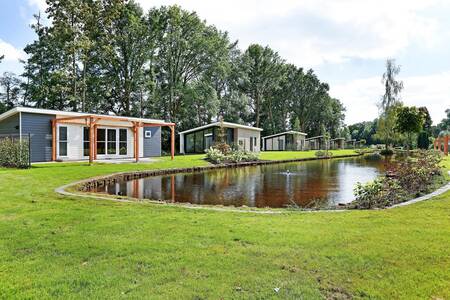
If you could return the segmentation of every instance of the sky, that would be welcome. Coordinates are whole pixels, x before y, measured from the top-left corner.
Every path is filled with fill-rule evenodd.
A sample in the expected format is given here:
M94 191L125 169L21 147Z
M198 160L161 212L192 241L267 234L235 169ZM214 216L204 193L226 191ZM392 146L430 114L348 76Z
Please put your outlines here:
M346 124L372 120L378 116L377 104L383 92L381 80L387 58L394 58L401 67L401 72L398 78L404 82L402 100L405 105L427 106L435 124L445 117L445 109L450 108L450 17L450 0L338 0L238 0L216 1L194 0L137 0L145 10L155 6L177 4L190 11L196 11L199 17L227 32L232 40L238 40L242 51L253 42L269 46L288 62L307 69L312 68L322 81L329 83L331 96L340 99L346 108ZM27 57L22 48L36 37L30 27L33 14L46 9L45 0L0 0L0 53L6 56L0 67L0 72L12 71L20 75L22 66L19 60Z

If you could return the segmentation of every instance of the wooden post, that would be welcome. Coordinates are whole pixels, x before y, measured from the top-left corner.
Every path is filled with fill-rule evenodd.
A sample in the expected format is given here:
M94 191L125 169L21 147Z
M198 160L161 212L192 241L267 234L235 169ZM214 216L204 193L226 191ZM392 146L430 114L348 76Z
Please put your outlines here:
M139 123L135 122L133 123L134 125L133 129L134 131L134 151L135 159L136 163L139 162Z
M175 150L175 125L171 125L173 126L170 126L171 132L171 159L174 160Z
M448 155L448 148L449 140L450 136L448 135L443 138L444 140L444 154L447 155Z
M56 119L52 119L51 121L52 131L52 161L56 161L56 141L57 137L56 132L56 126L57 124Z
M94 159L94 155L93 144L94 144L93 131L94 124L92 123L94 122L92 117L89 117L89 164L92 164Z
M94 140L93 148L94 156L94 160L97 160L97 129L98 125L96 123L94 126L94 136L93 140Z

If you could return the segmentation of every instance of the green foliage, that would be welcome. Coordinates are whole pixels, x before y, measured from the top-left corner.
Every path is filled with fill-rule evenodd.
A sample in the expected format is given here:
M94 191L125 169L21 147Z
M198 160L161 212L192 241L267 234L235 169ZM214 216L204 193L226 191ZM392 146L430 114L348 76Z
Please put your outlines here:
M319 158L329 157L333 156L333 153L331 151L323 150L319 150L315 152L315 156Z
M236 41L230 41L228 34L205 22L194 12L187 11L176 5L153 8L145 13L135 1L97 1L49 0L47 13L50 22L44 24L39 14L33 27L37 38L23 49L28 55L24 65L24 82L20 84L24 104L45 108L158 118L170 120L177 123L177 130L183 130L208 123L222 115L227 121L260 126L269 132L285 131L290 123L299 130L315 135L323 125L333 137L337 135L343 123L345 109L339 99L330 98L328 85L320 81L312 70L305 71L301 68L287 63L271 48L252 44L242 54Z
M259 157L259 153L249 151L237 150L233 149L226 152L226 154L219 149L214 147L212 147L206 151L206 158L211 162L216 164L221 163L234 163L252 161L257 161Z
M387 59L386 64L386 70L382 77L382 83L385 88L385 92L380 102L380 107L384 115L391 110L390 109L396 105L400 104L400 93L403 89L403 82L396 79L396 77L400 72L400 66L397 66L394 59Z
M430 145L430 139L429 135L427 131L421 131L418 136L417 145L419 149L425 149L423 150L429 149Z
M401 141L402 137L401 133L397 129L397 114L398 110L401 106L400 104L393 105L388 111L386 111L383 115L382 114L378 120L377 130L374 136L377 139L383 141L387 149L392 145L397 143Z
M424 122L424 118L422 113L414 106L410 107L399 107L397 110L396 129L400 132L406 134L407 138L407 149L409 150L411 146L412 140L412 136L414 133L418 133L422 130Z
M385 156L389 156L394 154L394 151L391 149L384 149L380 151L380 154Z
M7 137L5 138L0 138L0 167L15 168L29 168L29 150L28 141L20 140Z
M413 158L407 158L403 161L398 162L391 167L389 171L390 177L380 177L374 181L366 184L357 183L354 192L356 199L349 207L362 209L379 208L383 208L406 201L419 195L420 193L425 192L432 186L437 177L441 176L440 163L442 158L439 153L432 151L418 151Z
M223 154L221 150L216 148L210 147L212 148L207 149L206 154L206 159L216 164L221 163L225 160L226 157L225 154Z

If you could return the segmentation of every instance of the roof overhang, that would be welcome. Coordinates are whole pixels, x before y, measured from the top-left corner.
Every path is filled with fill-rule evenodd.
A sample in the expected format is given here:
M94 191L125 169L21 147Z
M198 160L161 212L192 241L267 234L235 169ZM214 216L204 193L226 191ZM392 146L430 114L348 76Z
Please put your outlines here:
M264 139L280 136L288 134L295 134L300 135L307 136L307 134L302 132L296 131L291 130L291 131L282 132L280 133L274 134L267 136L261 138Z
M66 122L78 120L84 121L82 120L89 118L95 118L101 120L109 120L110 122L114 122L139 123L145 125L146 124L152 126L174 126L175 124L156 119L139 118L110 115L104 115L87 113L75 112L60 111L54 110L33 108L23 107L16 107L0 115L0 121L1 121L14 115L21 112L25 113L40 114L51 115L55 115L57 119L61 122Z
M249 126L233 123L226 122L222 122L223 126L227 128L237 128L251 130L257 131L261 132L263 129L255 127ZM193 132L204 129L208 129L206 128L221 126L221 122L216 122L194 128L178 133L181 135L183 135L187 133Z

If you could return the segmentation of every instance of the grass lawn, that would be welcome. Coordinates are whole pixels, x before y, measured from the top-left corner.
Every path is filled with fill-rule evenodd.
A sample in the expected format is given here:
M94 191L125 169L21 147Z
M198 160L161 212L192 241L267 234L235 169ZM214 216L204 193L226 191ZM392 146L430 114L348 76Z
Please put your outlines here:
M82 163L69 163L38 165L29 170L14 170L0 169L0 298L139 298L188 299L271 298L320 299L328 297L386 299L450 299L450 192L431 200L392 210L305 213L292 212L274 215L196 210L152 204L135 204L62 197L53 192L54 188L78 180L98 175L130 170L195 166L206 164L201 155L179 157L173 162L166 158L151 164L99 164L92 166ZM274 152L262 154L264 159L272 159ZM446 158L446 167L450 170L450 159Z
M282 160L295 159L315 157L316 150L312 150L310 151L273 151L261 152L260 157L260 159L265 160ZM356 155L356 152L352 149L347 149L343 150L333 150L329 152L332 152L334 157L338 156L355 155Z

